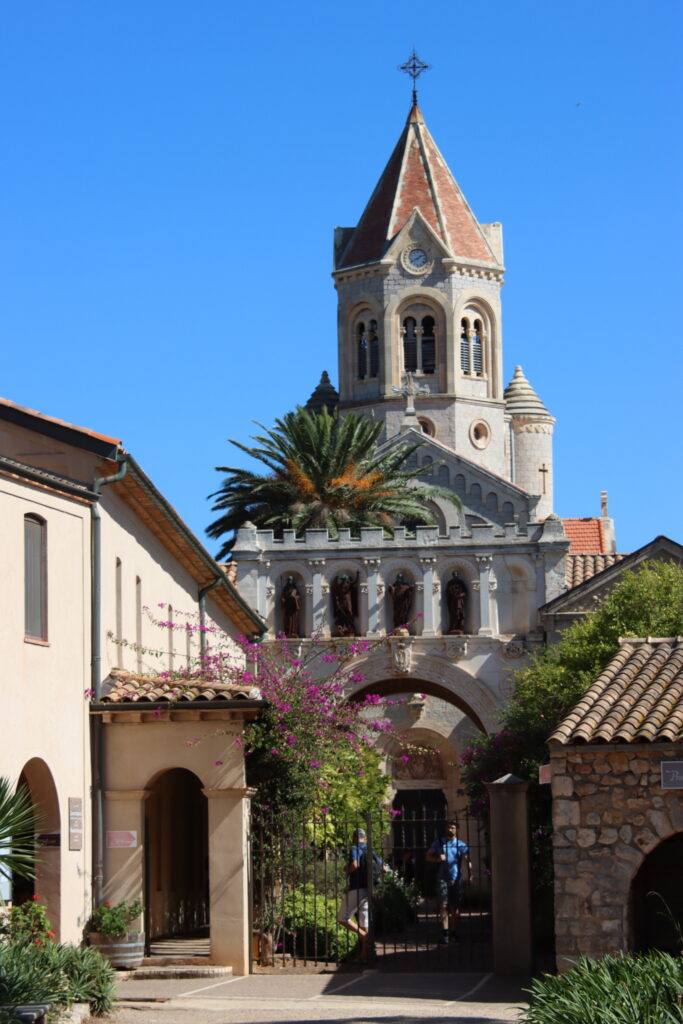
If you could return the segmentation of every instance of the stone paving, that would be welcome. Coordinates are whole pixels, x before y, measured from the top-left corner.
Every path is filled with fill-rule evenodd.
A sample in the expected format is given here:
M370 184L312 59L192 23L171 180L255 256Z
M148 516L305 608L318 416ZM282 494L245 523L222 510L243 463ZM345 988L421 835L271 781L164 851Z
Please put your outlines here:
M275 1024L282 1022L334 1021L343 1024L421 1024L436 1020L448 1020L450 1024L504 1024L520 1020L519 1005L524 1002L525 981L498 978L490 974L459 973L381 974L373 969L355 973L309 972L262 974L220 980L210 979L121 980L117 992L117 1008L107 1024L189 1024L194 1021L212 1024Z

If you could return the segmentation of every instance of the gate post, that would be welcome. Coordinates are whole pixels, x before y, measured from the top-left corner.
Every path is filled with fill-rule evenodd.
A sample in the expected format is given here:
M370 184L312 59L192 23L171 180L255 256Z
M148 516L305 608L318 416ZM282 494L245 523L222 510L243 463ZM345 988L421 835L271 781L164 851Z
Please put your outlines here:
M508 774L487 785L490 805L493 941L493 959L495 972L501 974L531 974L533 965L532 954L528 792L530 783Z

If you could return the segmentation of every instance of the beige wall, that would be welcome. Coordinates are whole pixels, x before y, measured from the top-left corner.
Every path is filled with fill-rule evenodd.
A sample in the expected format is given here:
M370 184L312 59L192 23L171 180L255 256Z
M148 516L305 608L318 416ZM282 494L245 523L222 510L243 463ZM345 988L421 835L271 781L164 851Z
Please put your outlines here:
M51 800L50 775L55 785L57 807L50 806L42 831L60 835L60 848L44 848L37 883L38 897L47 902L54 927L64 941L79 942L89 909L90 887L90 842L88 805L90 778L88 708L84 693L89 686L90 575L89 568L90 512L86 505L15 479L0 478L0 544L2 549L3 585L0 589L0 649L2 653L3 742L0 746L0 773L15 782L26 765L36 758L27 776L35 794ZM39 514L47 522L48 595L47 644L38 644L24 640L24 515ZM83 801L84 825L81 851L69 850L68 801L71 796Z

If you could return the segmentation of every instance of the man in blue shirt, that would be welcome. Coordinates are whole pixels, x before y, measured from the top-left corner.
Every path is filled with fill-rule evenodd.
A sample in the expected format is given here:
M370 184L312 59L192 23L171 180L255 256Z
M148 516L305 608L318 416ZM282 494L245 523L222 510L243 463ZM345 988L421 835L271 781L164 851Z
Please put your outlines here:
M451 937L454 937L461 896L462 873L461 868L463 859L467 858L468 878L472 879L472 865L469 859L469 850L467 844L457 838L457 821L449 820L446 827L446 836L433 842L428 851L426 858L428 862L438 864L436 895L438 900L442 934L439 942L446 945L449 940L449 913L450 915Z
M347 877L347 890L342 899L338 917L339 923L348 930L357 934L359 938L359 961L366 962L368 953L367 949L369 917L367 878L367 847L366 834L363 829L358 829L353 834L348 860L345 870Z

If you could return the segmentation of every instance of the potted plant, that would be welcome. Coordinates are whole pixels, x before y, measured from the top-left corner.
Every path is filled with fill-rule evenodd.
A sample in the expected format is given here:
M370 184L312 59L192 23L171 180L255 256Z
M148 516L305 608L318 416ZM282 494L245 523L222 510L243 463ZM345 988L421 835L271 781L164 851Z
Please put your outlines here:
M135 900L129 903L123 902L116 904L104 901L94 910L90 921L89 944L95 947L114 967L133 968L141 965L144 955L144 932L129 930L129 925L141 915L143 908L140 900Z

